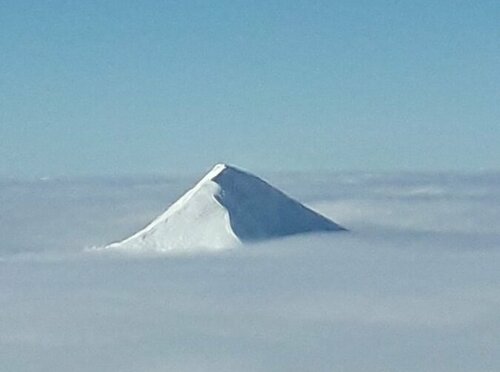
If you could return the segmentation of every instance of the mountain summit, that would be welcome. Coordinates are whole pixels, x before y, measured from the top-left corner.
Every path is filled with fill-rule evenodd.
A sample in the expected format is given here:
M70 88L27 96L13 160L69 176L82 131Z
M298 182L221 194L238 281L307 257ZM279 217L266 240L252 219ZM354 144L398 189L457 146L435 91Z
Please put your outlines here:
M344 228L294 200L256 176L226 164L216 164L193 188L188 191L162 214L143 229L125 240L109 245L105 248L130 249L172 250L198 248L219 249L233 246L240 243L257 241L303 233L327 231L344 231Z

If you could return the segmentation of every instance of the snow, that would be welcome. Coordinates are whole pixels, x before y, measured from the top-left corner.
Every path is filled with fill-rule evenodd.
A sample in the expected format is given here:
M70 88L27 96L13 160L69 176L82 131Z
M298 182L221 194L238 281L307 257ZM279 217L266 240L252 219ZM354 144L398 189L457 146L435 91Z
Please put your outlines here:
M214 166L193 188L188 191L169 208L146 227L125 240L108 245L106 249L177 251L202 249L215 250L233 247L245 242L251 242L310 232L345 231L343 227L324 217L294 200L256 176L232 166L220 163Z

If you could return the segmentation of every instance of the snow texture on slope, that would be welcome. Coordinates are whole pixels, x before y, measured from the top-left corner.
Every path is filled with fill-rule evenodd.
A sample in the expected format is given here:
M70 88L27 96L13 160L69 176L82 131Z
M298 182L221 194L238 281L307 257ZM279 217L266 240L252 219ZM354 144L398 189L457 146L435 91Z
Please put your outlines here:
M223 164L217 164L206 176L161 215L145 228L123 241L111 244L106 248L121 249L133 249L174 250L199 248L218 249L231 247L243 242L250 242L304 233L326 231L341 231L345 229L294 200L259 178L236 168Z

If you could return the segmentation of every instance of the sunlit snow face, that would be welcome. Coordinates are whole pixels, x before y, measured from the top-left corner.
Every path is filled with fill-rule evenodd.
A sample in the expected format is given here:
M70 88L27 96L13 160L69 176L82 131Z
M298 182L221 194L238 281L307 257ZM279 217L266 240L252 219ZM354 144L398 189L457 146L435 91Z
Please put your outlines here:
M164 178L114 180L44 181L26 182L7 180L0 182L0 235L4 238L0 250L0 371L106 371L110 370L131 371L332 371L492 371L500 369L498 346L500 342L500 209L500 176L496 174L462 175L431 175L323 174L293 176L268 175L267 179L284 191L351 229L351 234L309 235L244 246L237 250L208 255L144 257L100 256L79 253L86 246L103 245L140 229L192 185L193 179L175 180Z

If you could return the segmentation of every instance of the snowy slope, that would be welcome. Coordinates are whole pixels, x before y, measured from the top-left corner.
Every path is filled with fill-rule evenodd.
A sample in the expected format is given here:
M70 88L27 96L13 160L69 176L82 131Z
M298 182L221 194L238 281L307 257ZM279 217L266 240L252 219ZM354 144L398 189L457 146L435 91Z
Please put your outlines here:
M161 215L142 230L123 241L111 244L105 248L138 250L182 250L196 248L218 249L231 247L243 242L256 241L296 234L318 231L341 231L345 229L294 200L257 177L231 166L224 164L217 164L208 174Z

